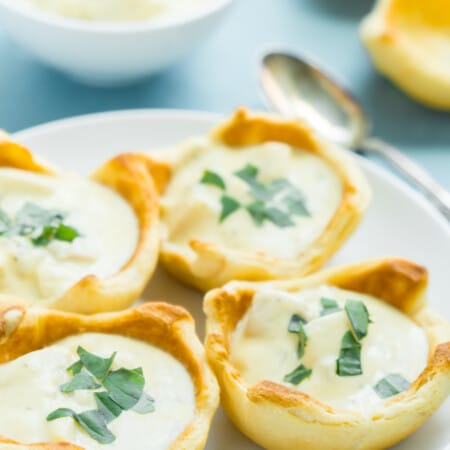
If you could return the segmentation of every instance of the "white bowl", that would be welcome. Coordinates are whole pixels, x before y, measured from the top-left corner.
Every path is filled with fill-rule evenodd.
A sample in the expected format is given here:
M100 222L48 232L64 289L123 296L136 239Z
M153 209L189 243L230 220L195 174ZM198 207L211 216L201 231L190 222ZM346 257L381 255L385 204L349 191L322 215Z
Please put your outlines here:
M204 40L217 26L234 0L212 0L190 14L182 15L172 18L135 22L105 22L74 19L43 12L16 0L0 0L0 23L12 38L43 62L64 72L72 78L91 85L106 86L122 85L134 82L171 65Z

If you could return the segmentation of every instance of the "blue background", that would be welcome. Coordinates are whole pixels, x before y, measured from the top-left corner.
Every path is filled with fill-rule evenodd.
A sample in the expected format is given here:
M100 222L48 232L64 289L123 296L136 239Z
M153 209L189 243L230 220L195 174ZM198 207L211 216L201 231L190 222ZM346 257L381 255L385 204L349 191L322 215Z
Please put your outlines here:
M101 89L82 86L33 60L28 54L14 44L0 30L0 127L11 132L52 120L99 111L134 108L170 108L197 109L228 113L240 104L259 109L264 107L258 84L258 60L264 50L277 48L303 52L319 61L347 85L361 101L374 120L374 133L396 145L423 164L440 181L450 190L450 114L429 110L415 103L375 72L358 38L358 26L361 19L373 6L372 0L236 0L236 4L220 28L199 48L170 69L138 85L117 89Z

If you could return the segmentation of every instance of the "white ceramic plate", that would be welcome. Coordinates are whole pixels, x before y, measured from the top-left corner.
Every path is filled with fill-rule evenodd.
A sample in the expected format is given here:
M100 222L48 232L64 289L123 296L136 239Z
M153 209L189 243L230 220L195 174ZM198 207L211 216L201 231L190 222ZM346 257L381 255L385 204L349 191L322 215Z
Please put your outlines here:
M360 228L329 264L349 262L377 256L395 255L410 258L428 267L430 274L429 303L438 311L450 319L450 273L450 229L445 221L418 194L388 173L362 158L361 164L367 174L374 193L372 204ZM188 136L206 133L220 117L206 113L171 111L140 110L98 114L60 121L40 126L19 133L14 137L34 151L65 169L75 170L87 174L108 158L119 152L140 149L154 149L171 145ZM185 306L196 318L199 334L203 334L204 321L200 293L184 287L162 271L158 271L143 297L147 300L164 300ZM397 450L450 450L450 399L418 432L393 448ZM235 429L223 412L219 411L215 419L206 450L254 450L258 448Z

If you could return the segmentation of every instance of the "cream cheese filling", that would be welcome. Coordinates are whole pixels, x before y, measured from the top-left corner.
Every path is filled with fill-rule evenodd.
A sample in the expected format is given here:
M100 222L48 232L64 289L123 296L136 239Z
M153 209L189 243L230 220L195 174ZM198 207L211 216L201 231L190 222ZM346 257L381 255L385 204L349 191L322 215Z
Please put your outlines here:
M60 210L68 215L63 223L75 228L81 234L72 242L53 240L48 246L37 246L24 236L0 236L0 293L17 296L29 302L44 302L53 300L61 296L74 284L84 277L91 274L103 278L117 273L133 254L137 246L139 229L137 219L132 209L125 200L111 189L89 180L73 175L55 176L47 176L14 169L0 168L0 207L8 216L13 217L28 201L42 208Z
M352 410L369 414L386 400L379 397L372 386L389 374L400 374L410 382L414 381L426 365L429 351L427 339L422 329L406 316L391 306L373 297L325 285L295 293L288 293L270 289L257 292L250 308L238 324L231 337L230 350L232 363L240 372L243 380L249 387L263 380L270 380L304 392L326 404L338 409ZM321 316L321 297L335 299L342 310L347 300L360 300L366 305L373 323L369 324L368 334L361 342L362 346L361 359L363 374L355 376L337 376L336 371L336 361L339 355L342 337L351 328L345 310ZM303 327L308 337L304 356L299 360L296 352L298 336L288 332L287 328L292 314L299 314L309 322ZM282 380L301 363L312 370L312 375L296 386Z
M169 245L174 245L188 256L193 256L188 243L193 239L215 243L219 246L282 258L295 258L320 236L335 213L342 199L343 189L341 180L331 167L320 158L304 150L296 149L284 144L276 143L268 143L243 149L231 149L218 144L199 140L188 149L184 149L183 158L176 163L174 170L175 175L168 186L162 200L162 219L167 229ZM258 179L267 183L280 178L286 179L302 193L311 216L291 216L295 226L281 227L266 220L262 226L256 226L248 212L243 207L220 223L222 190L215 186L199 183L205 170L216 172L226 183L226 195L235 199L243 205L249 205L254 199L249 192L248 184L233 174L249 164L255 166L259 170Z
M160 450L169 448L192 420L195 409L195 396L193 383L185 367L171 355L144 342L121 336L96 333L87 333L69 337L43 349L32 352L0 366L0 435L23 443L66 441L90 450L110 449L145 450ZM142 367L145 379L145 391L155 399L155 412L141 415L132 411L126 411L107 426L117 438L113 443L104 445L100 444L89 436L70 418L63 418L50 422L46 421L47 414L61 407L70 408L77 412L97 409L91 390L77 391L70 394L61 393L59 389L60 385L69 381L71 377L65 369L79 359L76 350L78 345L99 356L108 357L115 351L117 352L112 369Z

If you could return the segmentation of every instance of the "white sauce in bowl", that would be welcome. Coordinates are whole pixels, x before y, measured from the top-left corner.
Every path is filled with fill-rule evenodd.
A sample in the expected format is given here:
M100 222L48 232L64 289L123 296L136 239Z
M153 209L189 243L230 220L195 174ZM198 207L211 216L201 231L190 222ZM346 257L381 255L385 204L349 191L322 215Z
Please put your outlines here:
M424 331L405 315L391 306L373 297L328 286L321 287L294 293L268 289L257 292L249 309L240 321L232 335L230 346L232 364L238 369L244 382L250 387L263 380L270 380L303 392L337 409L353 410L368 414L386 400L379 397L373 388L376 383L388 375L399 374L410 382L414 381L426 366L429 349ZM344 310L320 317L322 297L336 300L343 309L347 300L360 300L366 305L373 323L369 323L368 334L362 341L361 363L363 374L355 376L337 376L336 371L336 361L339 355L342 337L350 328L350 323ZM308 337L304 356L299 360L297 353L298 336L288 332L288 324L293 314L298 314L309 322L303 327ZM284 376L293 371L301 363L312 370L312 376L295 385L283 381Z
M124 199L111 189L90 180L73 175L55 176L48 176L15 169L0 168L0 208L12 218L28 201L42 208L60 210L68 215L63 223L76 229L81 235L71 242L53 240L48 246L35 246L27 237L16 235L9 237L0 235L0 293L19 297L28 302L48 302L61 297L68 289L85 276L92 274L103 278L117 273L128 261L136 249L139 231L137 219L132 209Z
M47 12L64 16L85 20L108 21L139 21L150 20L162 17L172 17L191 13L212 0L22 0L32 6Z
M109 335L97 333L87 333L82 335L72 336L40 350L27 354L8 363L0 365L0 390L1 394L0 411L0 435L24 443L66 441L90 450L161 450L169 448L193 418L195 407L195 396L193 383L185 367L171 355L144 342L117 335ZM62 418L49 422L45 419L49 413L60 407L72 408L77 413L96 409L93 391L81 390L69 394L61 393L58 386L72 379L66 369L79 359L75 349L79 346L96 355L106 358L117 351L112 370L123 368L131 369L142 367L145 380L144 391L155 399L155 412L140 415L133 411L125 411L107 426L117 438L113 443L105 445L100 444L89 436L70 418Z

